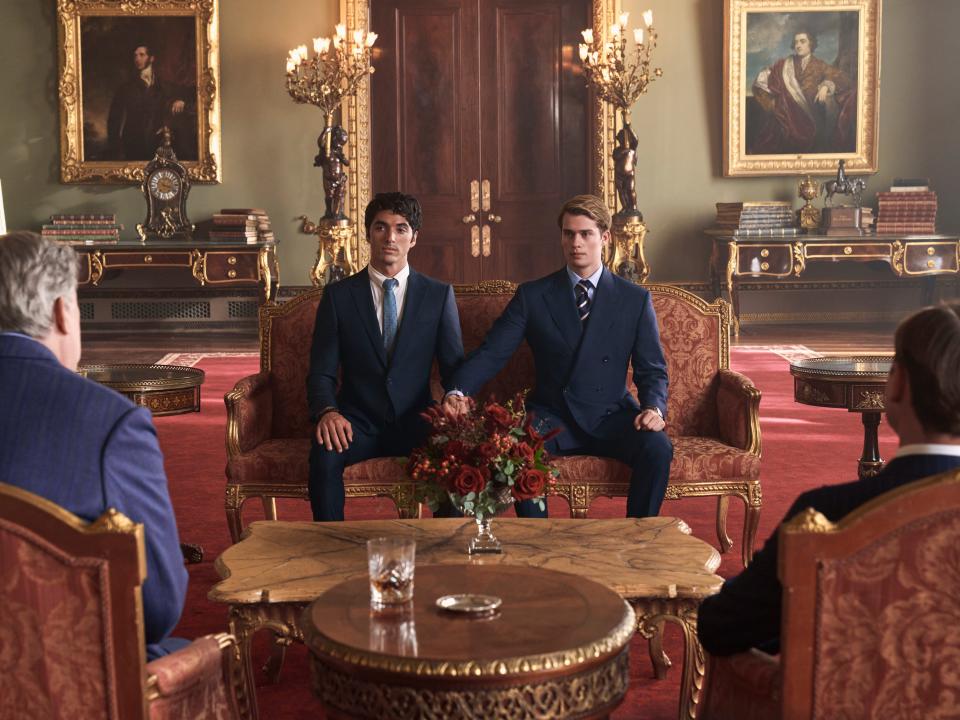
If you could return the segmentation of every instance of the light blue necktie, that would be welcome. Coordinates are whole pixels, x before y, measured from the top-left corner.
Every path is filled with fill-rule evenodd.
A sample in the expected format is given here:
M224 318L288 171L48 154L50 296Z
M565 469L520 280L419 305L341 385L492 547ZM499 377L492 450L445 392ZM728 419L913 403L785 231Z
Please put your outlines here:
M384 347L388 354L391 352L397 329L397 302L394 290L399 284L398 280L394 278L388 278L383 281L383 335Z

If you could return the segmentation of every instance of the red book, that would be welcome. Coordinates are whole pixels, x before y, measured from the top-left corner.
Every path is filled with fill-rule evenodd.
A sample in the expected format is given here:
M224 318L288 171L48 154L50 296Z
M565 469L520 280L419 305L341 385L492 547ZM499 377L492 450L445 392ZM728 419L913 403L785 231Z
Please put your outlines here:
M935 191L898 192L882 191L876 194L878 200L889 200L891 199L899 201L916 200L926 199L935 200L937 196Z

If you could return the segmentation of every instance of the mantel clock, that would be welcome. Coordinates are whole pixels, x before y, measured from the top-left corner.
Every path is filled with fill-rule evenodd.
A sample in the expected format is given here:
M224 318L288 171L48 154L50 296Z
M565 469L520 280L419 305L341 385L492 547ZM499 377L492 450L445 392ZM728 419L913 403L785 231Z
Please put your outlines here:
M161 239L190 239L194 227L187 217L186 202L190 187L190 182L187 171L183 165L178 162L172 147L170 130L165 127L161 130L163 139L153 158L145 167L141 190L147 203L147 215L143 223L136 226L142 241Z

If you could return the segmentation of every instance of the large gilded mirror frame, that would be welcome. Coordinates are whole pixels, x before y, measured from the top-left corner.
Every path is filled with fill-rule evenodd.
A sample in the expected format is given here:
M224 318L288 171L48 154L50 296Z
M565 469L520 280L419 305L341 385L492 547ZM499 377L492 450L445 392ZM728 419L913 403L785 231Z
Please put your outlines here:
M352 257L357 259L357 266L362 267L369 262L369 249L361 219L371 194L372 183L371 152L370 81L368 77L361 84L356 94L345 101L342 113L342 122L349 132L348 158L353 171L348 178L348 216L357 219L357 230L353 240ZM616 198L612 152L615 142L615 113L613 107L605 104L591 91L591 111L594 118L595 135L593 145L591 167L595 193L604 199L613 211L616 207ZM346 25L349 38L355 30L369 30L370 6L369 0L340 0L340 21ZM593 33L603 37L603 29L613 23L620 13L620 0L592 0ZM572 48L573 55L576 56L576 48Z
M194 182L216 183L222 181L220 104L218 0L57 0L57 15L59 59L60 173L63 183L134 184L142 181L144 168L161 140L158 135L155 145L149 138L161 123L173 129L175 151ZM144 96L130 89L142 61L136 57L142 46L161 104L166 108L161 122L145 109ZM126 134L125 128L143 126L143 132Z

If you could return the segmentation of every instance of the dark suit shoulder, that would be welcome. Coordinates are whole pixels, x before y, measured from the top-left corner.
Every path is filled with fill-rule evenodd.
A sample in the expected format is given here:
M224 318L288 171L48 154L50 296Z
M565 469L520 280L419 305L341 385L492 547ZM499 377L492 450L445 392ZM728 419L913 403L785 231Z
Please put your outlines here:
M609 274L614 286L619 293L625 293L627 297L631 297L639 299L645 298L650 295L649 290L629 280L623 278L605 269L605 274Z

